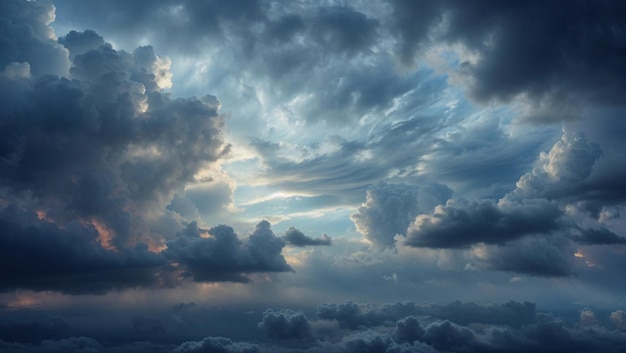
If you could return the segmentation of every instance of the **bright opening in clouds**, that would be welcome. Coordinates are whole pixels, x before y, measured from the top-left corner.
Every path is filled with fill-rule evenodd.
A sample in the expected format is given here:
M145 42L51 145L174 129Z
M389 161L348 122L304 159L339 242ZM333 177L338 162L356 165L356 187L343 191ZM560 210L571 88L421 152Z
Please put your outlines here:
M414 352L624 352L626 348L626 217L626 54L626 4L616 0L581 1L401 0L374 1L174 0L1 0L0 5L0 352L187 352L409 353Z

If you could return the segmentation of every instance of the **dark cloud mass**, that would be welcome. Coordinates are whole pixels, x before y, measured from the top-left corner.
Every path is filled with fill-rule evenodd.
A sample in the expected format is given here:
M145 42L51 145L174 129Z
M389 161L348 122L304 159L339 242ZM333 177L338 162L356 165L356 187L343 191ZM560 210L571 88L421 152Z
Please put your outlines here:
M264 272L283 272L292 270L281 254L282 249L285 245L284 241L273 234L267 221L263 221L256 226L256 230L244 241L240 240L232 228L227 226L220 226L205 230L198 228L197 223L191 223L174 239L167 242L167 248L163 253L165 257L182 266L182 277L189 277L198 282L230 281L237 282L247 282L251 280L245 274ZM207 237L202 237L204 233Z
M55 42L49 24L54 15L53 8L37 2L10 1L2 3L4 24L9 27L3 40L0 85L4 103L0 109L0 157L2 249L0 288L5 291L14 289L55 290L71 293L100 293L115 289L172 285L162 276L176 270L167 264L171 260L181 267L183 276L199 281L248 281L244 273L290 271L290 267L280 254L285 242L273 235L267 222L259 224L256 231L244 242L239 241L230 227L212 228L213 238L201 238L189 228L173 239L173 234L158 234L159 217L169 217L164 209L185 184L194 181L198 172L227 154L229 149L222 136L223 118L217 112L217 100L213 96L172 99L163 89L171 86L170 59L158 57L150 46L139 47L131 53L115 49L94 31L72 32ZM70 70L64 77L49 75L63 73L40 65L42 57L50 58L45 63L54 63L53 54L43 54L36 50L54 50L61 53ZM35 51L23 51L20 46L28 46ZM10 33L19 30L22 37ZM24 43L24 35L32 36Z
M175 348L171 353L213 353L211 352L220 353L256 353L260 351L255 345L247 344L249 343L234 342L227 338L219 337L207 337L200 341L192 341L186 342Z
M444 206L439 206L432 215L419 215L408 229L405 244L414 246L444 248L465 247L476 243L497 244L502 244L529 234L544 234L558 229L558 222L561 212L555 205L548 202L530 202L520 205L500 206L489 201L471 202L465 205L461 202L450 201Z
M290 227L285 233L285 235L283 238L287 243L291 245L300 247L309 246L327 246L332 245L332 238L325 234L318 238L314 238L307 236L302 232L294 227Z
M569 112L567 105L581 106L581 100L588 102L623 105L621 97L626 87L624 66L621 60L626 53L625 29L626 9L620 1L553 1L548 3L540 1L527 1L519 3L504 3L497 1L468 2L455 0L432 3L427 1L393 0L391 4L393 11L391 26L399 36L398 50L405 63L412 62L431 45L443 42L450 44L460 43L479 59L460 62L456 70L467 80L470 95L480 101L497 100L509 100L517 96L529 98L539 105L556 107Z

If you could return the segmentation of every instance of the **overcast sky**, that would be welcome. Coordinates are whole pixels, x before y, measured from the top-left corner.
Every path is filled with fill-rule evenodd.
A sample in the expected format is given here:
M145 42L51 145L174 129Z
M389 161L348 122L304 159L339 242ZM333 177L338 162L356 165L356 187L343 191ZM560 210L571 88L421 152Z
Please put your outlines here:
M625 1L371 0L227 0L1 0L0 5L0 352L303 352L624 352L626 341L626 7Z

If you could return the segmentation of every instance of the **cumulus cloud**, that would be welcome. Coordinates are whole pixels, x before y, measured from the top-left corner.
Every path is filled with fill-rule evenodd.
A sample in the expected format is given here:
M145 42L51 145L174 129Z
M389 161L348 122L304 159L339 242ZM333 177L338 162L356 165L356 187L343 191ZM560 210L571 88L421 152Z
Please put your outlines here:
M405 63L409 64L431 47L443 42L449 45L461 45L471 54L461 60L455 68L458 74L464 78L470 95L479 101L505 101L522 96L535 102L535 106L542 106L535 114L555 114L558 109L568 111L568 105L580 106L580 102L621 105L620 97L625 88L623 67L617 59L624 51L623 30L623 4L610 2L579 3L575 4L532 2L508 6L488 1L481 6L461 1L446 1L433 4L406 0L390 1L392 8L390 27L399 35L398 52ZM533 19L533 26L526 26L529 17ZM580 24L580 18L585 18L584 24ZM558 113L558 119L567 118ZM485 21L475 21L480 17Z
M294 227L290 227L285 233L285 235L283 238L287 244L300 247L309 246L327 246L332 245L332 238L325 234L318 238L314 238L307 236L302 232Z
M621 310L616 310L618 311L611 312L610 317L611 322L614 324L617 329L622 331L626 331L626 312L625 312Z
M18 241L17 234L5 234L2 241L23 242L24 247L34 247L33 238L39 236L49 245L46 252L36 251L40 258L31 262L42 265L52 260L51 254L75 253L71 257L60 258L56 265L45 267L50 271L79 257L88 262L102 260L109 261L110 265L94 263L95 268L113 267L122 269L125 255L142 250L141 242L153 248L161 246L160 236L151 233L144 217L168 203L179 186L192 181L194 176L204 165L220 158L228 150L221 137L222 119L213 108L194 98L173 100L161 92L150 61L157 60L149 46L132 54L115 50L108 44L86 39L96 33L76 33L61 40L72 48L80 41L82 53L75 55L70 75L72 80L52 76L12 79L6 76L0 80L1 91L12 91L15 98L0 111L2 144L0 178L3 183L4 215L17 212L24 215L3 221L13 223L12 228L24 235ZM24 272L21 285L41 289L63 281L48 281L47 285L42 284L43 276L36 280ZM154 266L159 260L135 260L139 267ZM90 258L70 249L81 244L83 254L98 253L102 255ZM63 241L63 232L78 240L75 246ZM145 255L132 256L148 259L155 256L148 253L146 248ZM86 287L95 280L84 278ZM60 236L46 236L47 232L56 233ZM28 212L11 206L18 204ZM77 272L68 265L66 271ZM77 266L85 270L90 266Z
M623 244L625 240L609 228L602 220L600 214L606 207L624 202L616 197L603 197L602 184L595 181L596 166L602 155L602 148L579 132L564 128L561 138L546 152L541 153L532 170L519 178L516 187L496 202L489 200L469 201L456 199L439 206L432 213L417 215L409 227L402 244L415 247L448 248L473 248L472 255L487 268L543 276L564 276L573 274L575 247L572 240L581 245L600 245Z
M303 339L312 337L312 330L308 320L304 314L302 313L286 309L276 311L269 309L263 313L262 321L257 326L262 329L267 337L278 339Z
M404 184L389 184L381 182L369 188L366 195L366 201L351 217L358 231L377 248L391 247L395 242L394 237L398 234L404 235L411 222L418 214L430 212L435 206L446 201L451 194L451 190L442 185L436 184L426 186L416 187Z
M25 315L20 318L11 317L9 322L3 320L0 324L0 339L9 342L23 342L38 343L43 340L60 339L70 336L71 329L66 320L59 316L45 315L39 315L29 318Z
M32 74L38 76L45 74L67 75L70 65L68 58L68 51L61 45L57 43L54 32L49 25L55 19L55 8L50 2L11 0L6 0L0 6L0 31L3 35L2 50L0 57L0 70L13 62L18 63L28 63Z
M285 243L281 238L276 237L270 228L269 222L263 221L256 226L256 230L244 241L240 240L232 228L224 225L205 230L198 227L196 222L190 223L176 238L167 242L167 249L163 252L164 256L182 267L182 276L198 282L226 281L237 282L250 282L249 274L263 272L283 272L292 270L281 253Z
M38 207L48 212L51 219L76 218L101 222L112 232L112 246L123 246L137 242L133 238L146 231L140 221L134 222L152 208L169 201L178 187L193 180L194 176L205 164L219 159L228 150L221 137L222 119L213 108L196 99L171 99L159 90L158 73L154 75L150 60L157 60L149 46L132 54L115 50L108 43L75 56L71 72L72 80L50 76L39 77L23 83L19 99L9 106L5 106L2 113L3 161L1 177L6 187L15 193L31 193ZM79 40L80 33L63 41L68 44ZM128 217L129 212L136 213L138 217ZM64 208L63 214L53 214ZM8 86L13 82L2 81ZM16 120L16 114L24 118Z
M178 312L188 310L190 310L196 307L197 305L193 302L179 302L181 303L174 304L172 307L173 310Z

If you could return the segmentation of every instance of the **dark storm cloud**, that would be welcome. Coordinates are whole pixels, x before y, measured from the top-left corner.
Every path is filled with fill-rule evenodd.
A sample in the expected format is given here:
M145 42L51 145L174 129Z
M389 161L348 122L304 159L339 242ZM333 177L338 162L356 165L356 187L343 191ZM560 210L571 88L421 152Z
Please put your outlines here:
M278 339L304 339L312 337L312 330L308 320L303 313L285 309L276 311L269 309L263 313L262 321L257 326L262 329L267 337Z
M228 150L221 137L222 119L212 107L195 98L172 100L158 91L160 75L156 66L152 65L156 59L150 47L142 48L131 54L113 49L106 44L76 55L71 71L75 80L46 76L26 82L1 81L7 85L23 84L19 99L3 108L1 118L3 142L1 152L4 158L0 176L5 186L15 193L27 192L32 194L38 207L49 213L51 219L78 218L103 222L112 232L112 244L117 247L132 244L140 234L147 232L140 216L147 211L169 201L179 186L193 180L194 174L207 163L217 160ZM76 42L79 35L66 38L65 43Z
M581 245L624 244L624 239L603 223L601 212L614 212L611 207L624 204L621 188L614 183L602 183L612 174L622 175L621 171L609 173L605 166L606 159L611 160L599 145L582 134L568 128L563 131L561 138L546 152L542 152L531 171L522 175L516 183L516 187L496 203L489 200L466 202L450 201L446 206L438 207L433 214L418 215L408 231L405 244L420 247L449 248L468 247L480 243L498 245L482 248L486 252L477 259L488 268L540 276L567 276L575 273L573 255L576 251L573 240ZM584 225L586 214L595 219L595 228ZM609 143L603 143L609 146L617 144L616 139L608 138Z
M599 229L580 229L580 234L573 235L572 238L575 241L585 245L601 245L622 244L626 244L626 238L618 235L605 228Z
M192 309L196 307L197 305L193 302L181 302L172 306L172 308L173 310L178 312Z
M273 234L267 221L262 221L256 226L256 230L244 241L240 240L232 228L227 226L219 226L206 230L198 228L197 224L193 222L174 239L167 242L167 248L163 253L165 257L182 266L182 276L198 282L217 282L221 281L240 282L250 282L248 274L263 272L284 272L292 270L281 254L282 249L285 245L284 241ZM211 236L202 238L203 234Z
M336 308L335 313L344 312L339 316L355 318L356 311L362 314L369 312L370 318L379 317L374 321L363 321L359 324L341 325L345 329L336 331L337 336L329 341L325 338L318 338L316 347L308 347L309 351L340 352L406 352L469 352L476 353L499 352L576 352L581 351L620 352L621 347L626 341L626 335L622 332L612 330L601 325L596 320L593 325L580 326L577 321L565 320L545 313L535 313L535 304L511 302L487 307L469 303L454 302L446 306L419 306L415 305L400 307L398 303L394 304L372 305L360 305L352 303L340 304L325 304L324 310L318 312L318 319L328 320L326 308ZM273 347L260 346L261 351L295 351L302 348ZM296 314L286 309L281 311L271 311L271 318L281 317L279 313ZM620 323L621 312L612 312L611 317L614 322ZM282 328L288 327L285 320L280 320ZM592 310L587 310L586 314L594 316ZM322 321L313 322L309 325L315 325Z
M416 116L407 120L383 124L372 131L366 140L346 140L336 136L331 136L328 142L337 143L337 149L331 152L318 153L319 146L311 146L309 151L312 156L305 152L302 160L296 161L280 157L270 151L268 144L262 144L257 150L262 156L263 164L268 167L261 177L273 183L279 183L282 189L338 197L344 203L361 202L367 187L387 178L393 170L415 183L414 166L426 152L432 142L432 136L443 128L442 120L434 116ZM255 141L253 147L259 146L259 141ZM354 158L361 155L365 158Z
M451 190L445 186L440 184L425 185L419 187L402 184L387 184L381 182L367 189L366 202L350 217L356 226L357 230L377 248L383 248L391 246L396 242L394 238L397 234L404 235L408 227L418 214L431 212L437 205L445 203L452 194Z
M561 1L544 2L540 1L527 1L520 3L505 3L494 1L469 2L452 0L433 3L426 1L394 0L390 2L392 8L391 26L400 38L398 50L405 63L411 63L419 53L436 43L461 44L479 58L474 62L466 61L459 64L458 71L467 78L470 95L481 101L498 100L508 100L519 95L550 105L564 106L583 102L617 104L623 104L622 96L626 88L626 72L622 61L626 53L626 8L623 3L612 1L577 2Z
M98 234L92 225L88 225L77 222L68 222L62 228L55 224L38 218L34 212L22 211L12 204L0 212L0 226L3 230L0 240L0 290L4 291L25 288L37 290L55 290L70 293L101 293L114 288L124 288L140 286L152 286L158 284L157 269L165 263L163 257L148 250L146 244L139 244L132 248L123 248L118 251L105 250L97 241Z
M490 201L464 202L449 201L445 206L439 206L432 215L419 215L408 229L405 244L418 247L449 248L458 248L467 247L477 243L494 244L503 244L527 235L538 234L546 234L559 229L558 219L563 213L555 204L545 201L539 200L501 206Z
M328 246L332 245L332 238L325 234L318 238L314 238L307 236L302 232L294 227L290 227L285 233L285 235L283 238L287 244L300 247L309 246Z
M594 217L598 217L603 207L623 204L626 200L626 187L624 183L626 172L619 164L615 164L615 159L620 159L623 155L621 148L621 139L609 134L603 134L596 137L604 140L592 141L583 134L572 130L564 130L561 139L554 144L548 153L542 153L535 168L521 177L517 184L517 188L505 197L514 200L533 197L541 197L565 203L575 204L578 209L588 213ZM611 150L604 151L598 143L603 143L608 146L619 146Z

